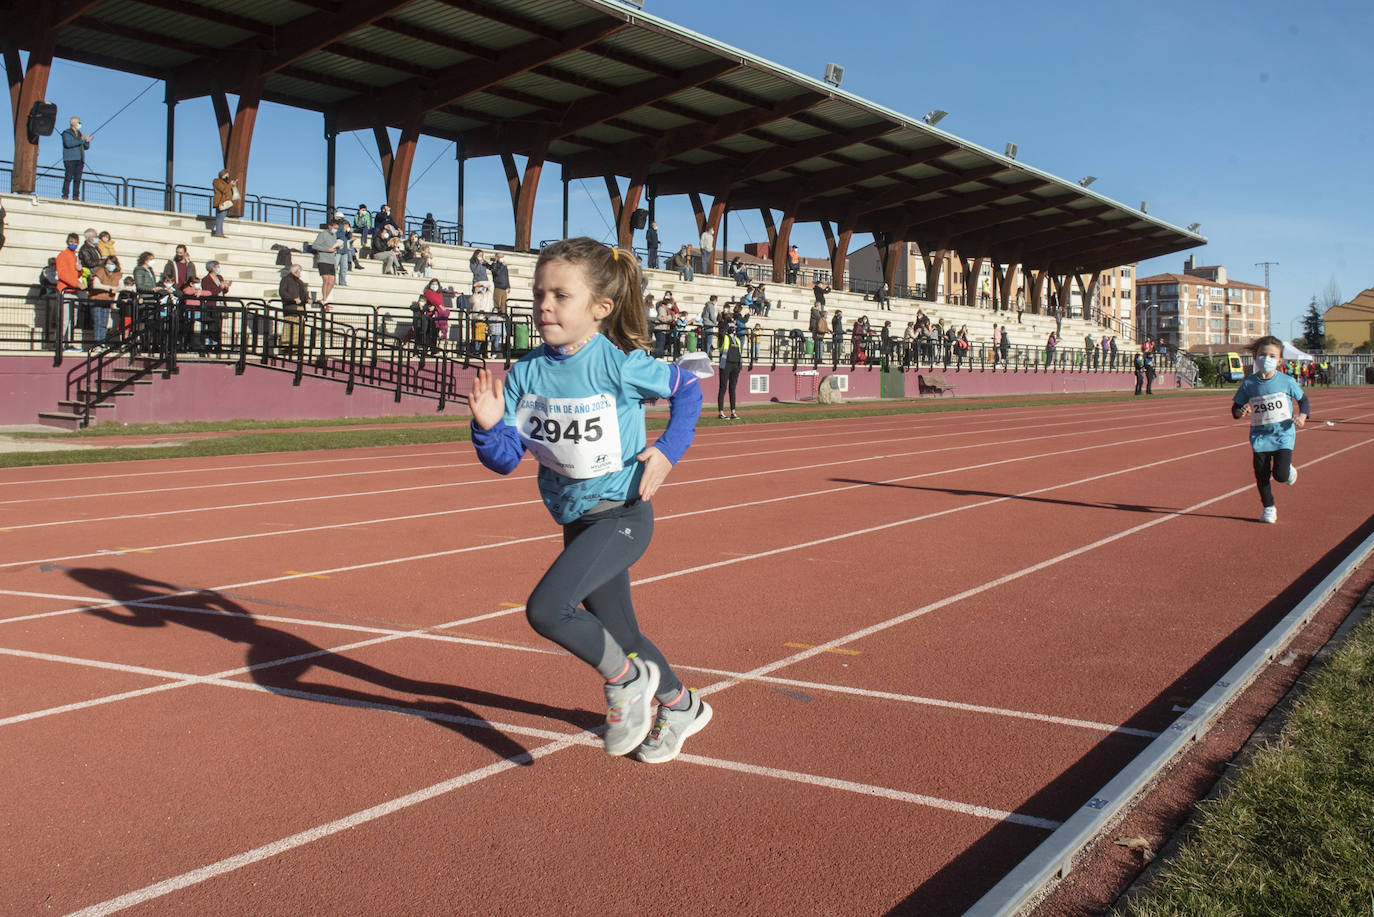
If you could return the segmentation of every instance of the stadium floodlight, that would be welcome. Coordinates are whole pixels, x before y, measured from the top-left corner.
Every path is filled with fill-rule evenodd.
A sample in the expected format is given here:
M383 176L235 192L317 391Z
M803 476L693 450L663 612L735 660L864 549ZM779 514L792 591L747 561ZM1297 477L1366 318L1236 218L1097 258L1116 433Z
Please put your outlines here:
M1148 213L1148 201L1142 201L1140 207L1141 213Z
M843 80L845 67L834 63L827 63L825 67L823 79L826 83L838 88Z
M1196 222L1191 224L1187 227L1187 231L1194 233L1198 233L1202 224Z
M1096 176L1089 175L1082 178L1078 182L1082 187L1086 188L1092 184L1097 180Z
M1008 142L1005 147L1005 157L1015 160L1018 152L1018 147L1016 143Z
M940 121L947 116L948 112L943 110L935 109L923 116L922 121L929 126L935 126Z

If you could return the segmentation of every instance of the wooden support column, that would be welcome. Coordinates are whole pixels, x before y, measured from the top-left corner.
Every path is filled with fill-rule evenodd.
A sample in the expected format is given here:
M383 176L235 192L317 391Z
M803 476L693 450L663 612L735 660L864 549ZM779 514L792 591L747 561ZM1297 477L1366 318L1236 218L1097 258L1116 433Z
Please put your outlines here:
M949 251L946 243L940 242L928 250L925 246L921 246L922 258L926 273L926 291L928 301L936 302L939 294L941 274L944 270ZM965 265L965 290L967 290L968 276L967 268Z
M787 258L790 241L790 234L794 224L797 207L797 203L793 202L787 205L783 212L782 220L775 230L770 227L770 240L773 265L773 281L777 283L786 283ZM772 222L771 212L768 212L766 226Z
M837 291L846 289L845 267L848 250L854 230L853 217L837 222L835 229L831 228L829 221L821 221L830 259L832 276L831 289Z
M242 86L235 112L231 119L225 93L221 90L212 93L212 100L218 124L224 167L229 170L231 177L237 177L241 198L229 210L229 216L242 218L247 197L248 168L255 121L265 81L264 75L250 77Z
M899 239L887 238L884 244L879 247L879 253L882 264L883 282L887 284L888 295L892 296L896 285L896 274L899 261L905 249L906 241Z
M422 117L415 117L403 125L397 146L393 152L388 131L383 124L375 124L373 128L386 182L385 199L391 210L392 217L398 227L404 229L407 197L414 157L422 125Z
M1052 280L1058 302L1058 314L1062 317L1067 315L1069 300L1070 289L1072 280L1071 275L1065 274L1053 276Z
M1042 314L1044 310L1044 286L1049 274L1044 269L1031 272L1032 283L1029 301L1030 311L1034 314Z
M35 191L39 143L29 141L27 126L29 113L34 103L44 100L55 48L56 32L48 24L51 19L51 4L39 4L37 14L43 21L37 31L37 46L31 49L27 69L23 68L18 50L9 39L5 40L3 53L6 73L8 78L13 118L13 166L10 189L13 193L31 194ZM65 129L60 122L55 129Z
M516 166L513 154L503 151L501 155L511 196L515 222L514 249L521 252L527 251L531 248L532 225L535 198L547 151L547 142L540 142L531 148L522 177Z
M633 233L632 220L634 212L638 209L647 181L647 164L631 175L623 200L621 195L616 177L609 173L604 176L610 196L617 232L617 247L627 251L633 251Z
M769 252L772 257L774 273L772 278L773 282L783 282L785 278L785 254L780 262L778 254L778 232L771 209L766 207L761 207L760 211L769 245Z
M1010 299L1011 293L1015 286L1020 270L1017 264L1013 262L1008 264L1006 270L1001 272L998 288L994 293L995 297L1000 298L1000 306L1002 310L1008 311L1012 308ZM994 303L994 309L997 308L997 302L995 298Z
M1100 286L1101 271L1093 271L1088 285L1084 285L1082 274L1075 274L1074 278L1080 290L1082 298L1082 311L1081 318L1088 320L1094 309L1097 292Z

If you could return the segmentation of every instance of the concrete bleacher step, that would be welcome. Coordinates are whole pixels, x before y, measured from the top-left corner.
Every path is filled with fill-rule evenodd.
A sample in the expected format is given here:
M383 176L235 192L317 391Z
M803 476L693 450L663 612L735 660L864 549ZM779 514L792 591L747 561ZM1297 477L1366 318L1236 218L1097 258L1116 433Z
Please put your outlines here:
M38 423L70 432L75 432L81 428L84 415L67 412L40 412L37 416Z

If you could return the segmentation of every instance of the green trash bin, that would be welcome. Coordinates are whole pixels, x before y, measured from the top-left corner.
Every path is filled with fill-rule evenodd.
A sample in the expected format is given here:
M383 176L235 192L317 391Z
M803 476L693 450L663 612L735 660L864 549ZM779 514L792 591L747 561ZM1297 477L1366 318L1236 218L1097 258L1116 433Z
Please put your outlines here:
M530 330L529 326L522 323L514 326L514 348L517 350L526 351L530 349Z
M805 356L809 357L814 354L814 339L809 337L804 340L804 348L803 352Z
M695 352L697 349L697 336L695 332L689 332L686 334L685 341L685 347L687 352Z

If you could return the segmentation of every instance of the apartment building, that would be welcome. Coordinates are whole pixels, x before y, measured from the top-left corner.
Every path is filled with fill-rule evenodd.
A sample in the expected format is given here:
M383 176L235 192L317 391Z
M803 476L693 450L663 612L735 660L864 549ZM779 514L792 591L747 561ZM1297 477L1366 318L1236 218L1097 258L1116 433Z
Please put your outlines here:
M1210 345L1243 345L1268 332L1270 321L1269 291L1262 286L1230 279L1224 266L1198 266L1191 255L1184 263L1182 273L1163 273L1137 279L1136 287L1136 317L1138 334L1162 340L1168 347L1186 351L1206 348Z

